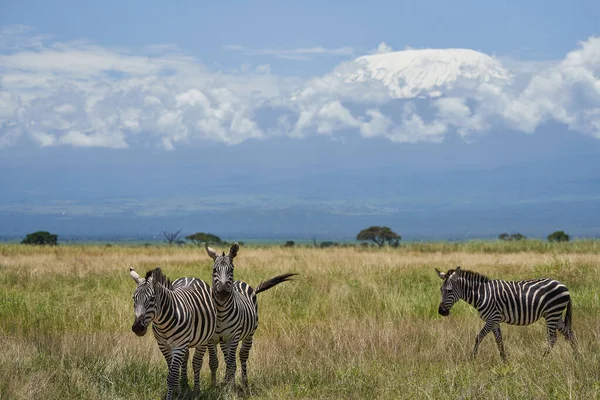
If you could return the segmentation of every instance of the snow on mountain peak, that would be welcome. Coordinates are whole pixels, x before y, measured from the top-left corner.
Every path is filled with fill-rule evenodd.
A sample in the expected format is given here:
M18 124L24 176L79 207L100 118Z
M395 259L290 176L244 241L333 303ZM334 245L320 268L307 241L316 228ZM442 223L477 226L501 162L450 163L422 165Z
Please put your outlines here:
M512 80L512 74L493 58L485 54L469 49L408 49L410 50L387 52L362 56L337 68L332 74L347 83L364 83L374 80L380 82L390 91L390 95L395 98L436 97L457 87L467 87L485 82L496 82L506 84Z

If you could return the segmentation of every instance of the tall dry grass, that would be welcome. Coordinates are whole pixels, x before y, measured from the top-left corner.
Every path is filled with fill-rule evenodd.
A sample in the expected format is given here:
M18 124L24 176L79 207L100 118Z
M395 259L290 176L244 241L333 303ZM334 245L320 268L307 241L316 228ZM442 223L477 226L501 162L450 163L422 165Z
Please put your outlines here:
M531 399L598 398L600 394L600 366L598 362L600 323L600 256L597 243L553 246L544 250L537 246L512 248L482 242L455 248L453 244L408 245L399 249L312 248L242 247L236 262L236 278L256 285L262 280L284 272L299 272L298 280L285 283L259 295L260 320L249 362L250 395L254 398L380 398L401 399L432 398L527 398ZM131 296L135 285L127 273L131 265L141 274L159 264L169 277L194 276L210 281L211 261L201 248L75 246L46 248L6 245L0 247L0 398L5 399L145 399L160 398L164 394L167 368L152 335L140 339L131 332L133 313ZM440 282L432 268L449 269L459 264L495 278L518 279L546 276L562 280L571 290L574 303L574 326L584 357L574 360L569 346L561 339L548 358L540 357L546 339L543 322L527 327L502 326L509 363L501 363L492 335L483 342L476 362L467 359L482 323L472 308L459 302L447 319L437 315ZM202 373L202 398L230 398L238 395L210 386L206 364ZM221 358L220 379L223 375L223 362Z

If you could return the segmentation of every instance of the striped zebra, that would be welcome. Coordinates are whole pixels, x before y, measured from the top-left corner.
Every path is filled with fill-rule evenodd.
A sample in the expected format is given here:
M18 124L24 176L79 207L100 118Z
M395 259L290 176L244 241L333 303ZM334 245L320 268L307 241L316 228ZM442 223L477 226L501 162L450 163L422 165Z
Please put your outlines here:
M489 332L493 332L502 359L506 361L506 354L504 348L500 326L502 322L512 325L529 325L541 318L545 318L548 344L543 356L546 356L554 345L557 339L556 329L567 338L577 356L577 349L574 332L571 327L572 321L572 304L569 292L565 285L558 281L546 278L517 281L492 280L481 274L471 271L461 270L459 265L455 270L451 269L446 274L435 269L439 277L444 281L441 288L441 300L438 311L441 316L448 316L452 306L460 299L475 307L485 322L484 326L477 336L472 354L472 359L476 356L480 343ZM561 317L566 310L564 319Z
M196 347L192 363L194 374L194 392L199 390L200 371L208 343L214 333L216 325L216 317L214 303L210 294L210 287L206 282L193 278L180 278L171 283L159 267L155 269L148 271L145 278L141 278L134 269L130 267L130 275L137 284L133 295L135 319L131 330L138 336L144 336L150 323L160 350L164 356L169 370L167 380L167 400L171 400L182 372L182 386L187 387L187 365L189 357L189 348ZM213 384L216 379L216 366L211 372Z
M212 278L212 296L215 303L217 316L217 325L210 348L220 344L226 363L225 383L234 384L236 369L236 354L238 345L241 341L241 347L239 355L241 367L242 381L244 388L248 387L247 372L247 361L252 344L253 336L258 326L258 307L256 294L269 289L280 283L288 280L294 273L283 274L262 282L254 289L246 283L241 281L234 281L233 275L234 271L233 261L239 250L239 243L234 243L227 254L218 255L216 251L205 244L208 255L214 260ZM212 354L217 354L215 349L211 353L211 370L218 367L218 359L212 360Z

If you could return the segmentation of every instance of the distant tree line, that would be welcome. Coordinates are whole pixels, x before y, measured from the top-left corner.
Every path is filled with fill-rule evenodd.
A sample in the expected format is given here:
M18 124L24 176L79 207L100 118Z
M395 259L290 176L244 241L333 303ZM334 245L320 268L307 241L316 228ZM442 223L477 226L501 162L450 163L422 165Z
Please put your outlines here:
M402 237L387 226L372 226L362 230L356 235L356 240L360 242L360 247L368 247L371 242L380 248L386 245L393 247L399 247ZM33 245L45 245L54 246L58 244L58 235L45 231L37 231L26 235L20 244ZM201 232L198 232L184 237L194 245L203 246L205 242L210 245L217 245L226 246L230 244L223 240L218 236L210 233ZM162 231L164 237L164 241L170 246L174 243L178 245L184 245L188 242L178 238L182 230L180 229L176 231ZM562 230L558 230L548 235L546 239L550 242L566 242L570 241L570 236ZM312 238L313 247L325 248L343 246L341 247L352 246L349 244L342 244L332 241L325 241L318 243L316 238ZM507 241L519 241L527 239L520 233L503 233L498 236L498 240ZM294 247L296 245L294 241L288 240L282 246L288 248ZM239 241L240 246L245 243ZM144 245L150 245L150 242Z
M566 242L570 241L570 236L563 231L559 230L552 233L547 236L547 240L550 242ZM501 233L498 238L504 241L518 241L526 239L526 237L520 233L515 233L511 234L505 233Z
M369 242L380 248L386 245L393 247L398 247L402 238L401 236L386 226L372 226L362 230L357 234L356 238L360 243L360 247L369 247ZM547 236L548 242L566 242L570 240L570 236L563 231L556 231ZM312 247L326 248L331 247L341 247L352 246L352 244L341 244L337 242L329 241L317 242L316 238L312 238ZM526 236L518 232L516 233L503 233L498 236L498 239L504 241L521 241L526 239ZM291 240L287 240L282 246L288 248L295 246L295 242Z
M360 247L369 247L369 242L373 243L378 247L382 247L386 244L393 247L398 247L401 239L401 236L393 231L389 227L383 226L372 226L362 230L358 234L356 238L360 243ZM339 247L353 247L353 244L345 243L341 243L333 241L323 241L319 243L316 238L312 238L312 247L320 248ZM281 247L290 248L296 245L294 241L288 239Z

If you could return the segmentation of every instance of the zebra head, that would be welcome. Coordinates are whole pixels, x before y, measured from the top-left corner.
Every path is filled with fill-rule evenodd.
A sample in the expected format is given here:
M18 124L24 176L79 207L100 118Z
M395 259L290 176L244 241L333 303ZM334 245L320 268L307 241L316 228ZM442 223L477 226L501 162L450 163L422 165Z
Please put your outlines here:
M438 313L443 316L448 316L452 307L459 299L459 292L457 282L458 277L458 273L460 270L460 266L457 266L456 270L450 270L446 273L441 272L437 268L435 269L439 277L444 281L441 288L441 296L442 296L440 304L439 303Z
M156 298L153 283L152 273L154 270L148 271L145 278L140 277L133 268L130 268L130 274L137 285L133 295L135 320L132 326L132 331L138 336L144 336L148 327L154 318L156 313Z
M237 242L231 246L227 255L224 252L220 255L206 244L204 245L209 256L214 260L212 277L213 293L217 298L219 300L226 300L231 294L233 289L234 277L233 279L234 267L233 260L237 254L239 247Z

